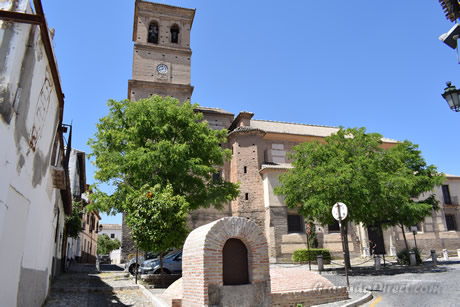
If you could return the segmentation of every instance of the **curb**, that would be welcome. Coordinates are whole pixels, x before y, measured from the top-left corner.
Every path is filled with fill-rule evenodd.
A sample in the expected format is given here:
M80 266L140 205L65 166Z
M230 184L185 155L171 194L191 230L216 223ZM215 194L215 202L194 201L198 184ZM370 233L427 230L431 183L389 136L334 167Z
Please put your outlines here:
M428 271L436 268L436 265L428 264L428 265L400 267L392 268L391 267L384 269L377 270L370 268L372 267L366 268L357 268L349 270L349 276L370 275L390 275L397 274L412 273L422 271ZM344 269L340 268L341 269L325 269L324 271L318 272L321 276L323 274L326 275L339 275L344 274ZM443 264L438 262L438 266Z
M359 306L363 304L372 300L373 298L373 296L371 292L369 291L365 291L366 294L365 295L346 304L342 305L344 307L352 307Z
M169 307L164 301L157 297L152 293L144 286L140 284L138 284L139 289L140 289L145 297L152 303L154 307Z

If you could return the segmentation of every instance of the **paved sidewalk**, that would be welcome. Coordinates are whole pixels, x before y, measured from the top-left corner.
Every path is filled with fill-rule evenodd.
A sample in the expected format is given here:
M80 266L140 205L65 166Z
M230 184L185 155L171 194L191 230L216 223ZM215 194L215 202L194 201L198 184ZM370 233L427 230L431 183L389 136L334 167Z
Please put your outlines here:
M120 306L148 307L152 306L148 299L143 295L137 284L136 286L122 270L112 271L106 271L114 267L101 265L102 272L97 272L94 265L74 264L71 270L57 277L52 284L50 294L44 306L47 307L62 307L66 306L75 307L87 306L88 307Z

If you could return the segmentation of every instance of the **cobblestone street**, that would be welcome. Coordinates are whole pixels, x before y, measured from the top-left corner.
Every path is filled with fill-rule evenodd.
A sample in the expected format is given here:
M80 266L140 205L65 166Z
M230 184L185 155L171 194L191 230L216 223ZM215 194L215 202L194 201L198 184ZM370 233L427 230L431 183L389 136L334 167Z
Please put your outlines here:
M52 283L51 292L44 306L47 307L62 307L66 306L77 307L86 306L90 307L109 306L125 306L142 307L153 306L143 294L136 284L127 277L125 273L115 266L106 266L102 265L102 272L97 273L94 266L75 264L71 271L61 275ZM118 271L113 270L115 267Z

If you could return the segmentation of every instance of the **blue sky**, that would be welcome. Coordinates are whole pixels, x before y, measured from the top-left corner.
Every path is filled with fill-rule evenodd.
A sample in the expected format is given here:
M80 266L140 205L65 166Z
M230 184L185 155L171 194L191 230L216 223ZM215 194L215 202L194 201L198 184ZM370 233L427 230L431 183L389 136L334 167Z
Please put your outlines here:
M460 167L457 156L460 151L459 133L460 115L450 110L441 95L448 80L460 87L459 65L454 51L437 39L441 35L454 25L446 20L438 1L393 0L383 1L356 0L352 1L315 1L311 0L269 1L184 1L176 0L162 3L196 9L191 39L192 57L192 84L195 88L192 101L208 107L219 107L236 114L244 110L255 113L254 119L261 119L343 127L366 127L369 132L377 132L389 138L400 140L407 139L419 145L426 160L446 173L460 175ZM42 0L49 27L56 28L54 43L65 98L64 120L74 126L72 146L88 152L87 140L94 135L98 119L107 114L106 100L111 99L121 100L127 98L127 83L132 71L132 33L134 0L63 1L59 0ZM121 223L121 217L104 217L102 223ZM88 182L92 184L94 168L88 164L87 173Z

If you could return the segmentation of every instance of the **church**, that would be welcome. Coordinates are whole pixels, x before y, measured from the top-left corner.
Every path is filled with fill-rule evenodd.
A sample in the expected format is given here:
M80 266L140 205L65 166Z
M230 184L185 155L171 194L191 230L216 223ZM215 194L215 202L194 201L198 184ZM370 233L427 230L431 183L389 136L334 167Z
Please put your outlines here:
M306 247L306 239L304 219L294 210L288 209L283 201L283 197L275 195L273 191L278 184L278 176L292 166L287 154L293 146L305 142L320 140L338 131L337 127L321 126L253 119L255 113L243 111L236 114L217 108L200 107L195 111L202 112L211 129L225 129L229 131L226 144L221 145L232 150L232 158L219 173L222 178L231 182L240 182L240 193L237 199L226 205L223 210L209 209L200 209L192 212L189 217L189 225L192 229L226 216L239 216L251 219L258 224L265 233L269 246L270 262L280 262L289 261L293 252L298 249ZM191 58L190 35L196 10L144 1L136 1L133 28L133 39L134 43L132 80L128 80L128 99L135 100L146 98L152 95L171 96L181 101L190 100L193 92L191 81ZM442 249L456 250L460 245L460 233L457 226L460 222L460 211L457 197L460 193L460 176L447 176L446 182L434 191L441 204L441 210L435 212L416 228L418 246L427 254L433 248L440 254ZM402 234L399 228L389 228L381 232L365 228L361 225L350 225L348 239L351 257L369 256L369 239L379 242L387 255L394 256L404 245ZM328 225L316 224L316 231L320 247L329 249L333 255L340 255L342 249L338 224ZM135 252L134 246L129 234L129 229L123 222L122 237L122 262ZM395 145L398 141L382 138L383 148L389 148ZM380 233L376 239L376 233Z

